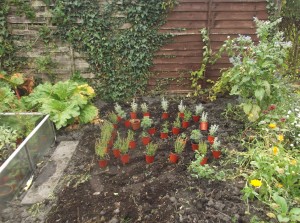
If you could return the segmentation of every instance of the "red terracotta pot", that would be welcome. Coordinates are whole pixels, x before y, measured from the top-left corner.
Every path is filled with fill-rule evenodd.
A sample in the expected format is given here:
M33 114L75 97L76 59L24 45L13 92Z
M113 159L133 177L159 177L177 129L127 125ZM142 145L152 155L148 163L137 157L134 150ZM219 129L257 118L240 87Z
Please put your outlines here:
M169 161L172 163L177 163L179 158L179 156L178 155L174 153L170 153L169 157Z
M160 134L160 138L163 139L167 139L168 137L168 133L165 133L161 132Z
M172 132L174 135L178 135L180 132L180 128L174 127L172 128Z
M149 136L145 136L147 137L142 137L142 141L143 145L148 145L150 143L151 139Z
M118 125L117 124L113 124L114 129L117 129L118 127Z
M200 163L201 166L202 164L202 166L206 164L207 164L208 158L206 157L204 157Z
M136 147L136 142L134 141L130 141L129 144L129 148L131 149L135 149Z
M154 162L154 156L145 155L146 163L148 163L149 164Z
M208 139L207 137L208 142L212 145L214 142L215 137L210 135L208 135Z
M129 154L121 154L120 157L122 163L125 164L129 163Z
M179 116L179 117L183 119L184 117L184 113L181 113L180 111Z
M117 121L120 122L121 122L122 118L119 116L117 116Z
M118 149L113 149L113 154L115 158L119 158L120 156L120 150Z
M221 155L221 151L212 151L212 154L215 159L219 159Z
M140 119L132 119L130 120L131 124L133 130L138 130L140 128L141 122L140 124Z
M105 168L107 166L108 162L107 160L98 160L98 164L100 168Z
M188 128L189 126L189 122L183 121L182 122L182 128Z
M193 115L192 118L194 122L199 122L200 118L200 116L198 115Z
M208 129L208 122L200 122L199 129L203 131L207 131Z
M156 130L154 126L153 128L150 128L149 127L148 132L150 135L154 135L156 132Z
M125 120L124 124L126 128L130 128L131 124L130 120Z
M144 114L143 112L143 117L150 117L150 112L145 112Z
M137 113L135 112L130 112L130 115L131 119L136 119L137 117Z
M198 150L199 146L199 144L197 144L191 143L192 147L193 152L194 151Z
M169 114L167 112L163 112L162 115L162 119L168 119L169 118Z
M117 131L113 131L111 137L112 140L114 140L117 135Z

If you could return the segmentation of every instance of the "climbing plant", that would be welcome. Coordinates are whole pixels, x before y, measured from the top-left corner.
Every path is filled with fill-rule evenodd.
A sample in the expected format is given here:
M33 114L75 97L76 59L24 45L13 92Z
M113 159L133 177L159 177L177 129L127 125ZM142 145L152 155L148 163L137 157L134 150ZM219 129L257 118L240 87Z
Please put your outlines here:
M153 54L168 38L169 34L162 34L158 32L159 27L165 22L165 18L169 9L175 5L175 0L136 0L138 1L124 0L120 1L114 0L109 3L101 4L96 0L57 0L53 10L53 22L58 26L58 35L64 40L69 42L77 50L85 54L90 65L91 71L96 74L94 84L99 94L103 99L116 101L129 98L145 90L150 76L149 68L152 64Z
M15 52L17 51L17 47L13 43L12 37L9 32L7 21L7 16L10 11L11 6L14 6L17 15L24 15L31 20L35 18L35 13L33 9L28 1L20 0L2 0L0 3L0 71L5 70L10 73L17 70L20 65L22 65L21 60L15 56Z

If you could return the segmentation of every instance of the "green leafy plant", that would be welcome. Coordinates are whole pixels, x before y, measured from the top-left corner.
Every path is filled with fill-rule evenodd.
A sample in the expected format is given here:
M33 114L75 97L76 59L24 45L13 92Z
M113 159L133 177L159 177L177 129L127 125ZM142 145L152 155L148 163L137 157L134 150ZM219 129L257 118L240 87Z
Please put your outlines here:
M133 101L131 103L131 111L133 112L137 112L138 106L138 105L135 100L134 98Z
M215 151L220 151L221 149L221 143L218 137L215 137L214 142L212 145L212 149Z
M153 120L147 116L145 118L144 116L141 122L141 126L143 129L145 131L153 125Z
M203 137L203 135L202 135L200 130L199 129L195 129L191 131L190 139L191 139L193 143L198 144L200 143L200 141Z
M181 122L179 116L177 116L173 122L173 127L178 128L182 127L181 126Z
M16 141L19 135L18 134L16 130L14 130L7 126L0 126L0 161L1 163L5 161L16 147Z
M99 139L97 139L95 145L95 152L97 156L101 159L106 159L108 156L107 152L107 148L106 144Z
M168 127L169 129L169 123L170 122L166 121L162 124L162 127L161 132L164 133L168 133L169 131Z
M117 132L117 138L114 143L113 145L113 149L120 149L122 145L122 138L120 136L119 132Z
M150 156L154 156L158 148L158 144L156 144L152 142L150 142L146 147L146 155Z
M130 129L127 133L127 139L129 142L134 140L134 137L135 133L131 130Z
M129 141L128 137L126 138L121 140L121 144L120 149L121 154L127 154L129 149L129 145L130 139Z
M287 58L287 50L290 48L291 44L284 41L283 33L274 31L281 20L277 20L273 22L265 21L260 21L255 18L254 20L257 27L257 35L260 41L256 45L250 36L240 36L234 39L227 39L223 46L230 57L230 62L234 65L223 72L221 77L212 88L213 95L228 90L231 95L236 95L240 96L242 101L241 106L246 114L247 114L250 121L256 121L260 116L260 112L266 109L268 105L275 104L282 99L284 92L288 89L284 85L284 80L280 74L282 73L285 67L285 62Z
M100 138L102 142L106 145L107 145L107 144L111 138L112 133L114 129L114 128L111 122L110 122L106 120L104 120L104 121L100 127L101 133L101 134Z
M207 112L202 112L201 118L201 122L207 122L208 120L208 116L207 118L208 114Z
M187 109L185 109L184 114L184 118L182 119L186 122L189 122L190 121L192 116L192 112Z
M182 134L178 136L175 141L174 146L174 150L176 154L181 154L183 151L185 147L186 143L186 136L183 134Z
M204 178L213 180L217 180L221 181L225 180L226 175L224 171L217 170L216 167L209 165L202 165L200 164L203 159L205 155L198 151L196 151L195 154L195 160L191 162L191 163L188 168L188 169L191 174L191 176L199 179Z
M117 115L113 112L109 112L108 114L108 118L111 123L113 124L117 124L118 120L117 119Z
M98 114L98 110L91 102L91 100L95 95L93 88L92 88L86 84L80 85L75 82L71 81L67 81L63 82L58 82L53 85L49 83L42 84L36 87L33 93L26 98L27 103L31 105L31 107L36 108L41 112L45 113L50 115L50 118L54 123L57 129L73 123L77 121L80 123L87 123L93 120Z
M200 141L199 146L199 147L198 151L205 156L206 156L208 147L206 142L202 141Z
M124 118L125 120L126 116L126 113L118 103L115 103L114 110L115 108L115 111L119 117Z

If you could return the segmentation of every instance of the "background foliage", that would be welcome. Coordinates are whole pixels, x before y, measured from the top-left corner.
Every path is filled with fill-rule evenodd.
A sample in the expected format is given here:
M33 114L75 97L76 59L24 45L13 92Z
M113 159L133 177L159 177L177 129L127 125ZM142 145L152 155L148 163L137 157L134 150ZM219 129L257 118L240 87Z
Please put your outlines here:
M54 17L53 21L58 27L58 35L64 40L72 44L75 49L85 54L91 66L91 71L96 74L96 78L95 85L100 96L105 99L116 101L131 97L140 92L144 91L149 77L149 69L152 64L153 54L167 39L168 35L158 33L158 28L164 23L167 12L174 4L174 0L163 1L151 0L144 0L132 1L128 0L118 1L115 0L104 5L100 5L98 0L74 0L57 0L53 11Z

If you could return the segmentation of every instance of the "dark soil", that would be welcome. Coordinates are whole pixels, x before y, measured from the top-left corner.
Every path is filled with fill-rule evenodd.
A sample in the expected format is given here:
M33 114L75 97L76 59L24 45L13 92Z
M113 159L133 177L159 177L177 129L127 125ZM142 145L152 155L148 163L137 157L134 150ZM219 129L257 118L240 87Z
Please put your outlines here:
M152 137L152 141L159 143L159 149L155 157L155 163L148 165L145 161L145 149L140 140L141 131L136 132L137 149L130 150L130 162L124 165L110 153L110 158L108 167L104 169L99 169L94 151L95 140L100 136L100 127L95 125L87 125L79 130L71 131L60 131L58 135L58 141L74 139L80 141L74 156L65 172L64 178L60 183L55 200L47 201L52 208L48 215L43 221L51 223L58 222L108 222L112 223L139 222L171 222L205 222L209 223L222 222L249 222L252 216L263 216L262 210L250 204L251 215L247 214L247 207L242 198L241 190L245 183L240 177L233 180L215 181L204 179L196 179L191 177L187 167L195 157L188 141L185 151L182 155L178 164L171 164L168 159L170 151L172 151L175 137L170 132L167 140L159 139L159 129L162 123L161 119L160 98L139 98L139 104L144 101L148 103L151 116L155 121L158 132ZM242 149L234 138L235 134L243 129L243 125L237 121L227 120L221 114L229 102L234 103L234 99L224 98L212 103L206 103L202 101L209 116L210 124L220 124L219 136L224 146L229 149ZM170 118L168 122L172 123L177 114L180 99L170 99ZM113 105L101 102L96 103L101 110L101 118L105 118L108 111L113 111ZM222 169L226 154L222 156L220 160L216 160L209 154L209 165L214 165ZM191 110L200 102L185 98L184 103ZM191 122L191 126L183 131L188 135L194 129L198 128L198 124ZM121 122L118 129L122 136L126 135L127 130ZM124 104L121 106L129 112L130 104ZM233 165L229 165L231 169L235 169Z

